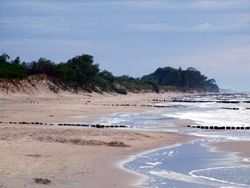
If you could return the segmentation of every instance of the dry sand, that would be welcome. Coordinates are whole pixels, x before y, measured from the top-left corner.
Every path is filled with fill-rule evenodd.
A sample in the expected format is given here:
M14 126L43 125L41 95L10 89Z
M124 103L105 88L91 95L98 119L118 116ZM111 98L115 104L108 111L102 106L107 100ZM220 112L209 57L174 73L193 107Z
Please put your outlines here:
M136 131L71 127L23 125L18 125L3 123L0 126L0 188L7 187L13 188L18 187L76 187L97 188L101 187L108 188L114 187L121 188L131 187L138 181L138 177L117 167L117 163L136 153L155 148L187 141L192 137L185 137L171 133L159 133ZM75 122L86 121L92 121L97 117L88 115L115 113L113 112L125 112L144 111L149 109L140 105L151 103L151 98L157 98L166 97L166 94L131 94L127 96L115 95L84 94L78 95L66 94L68 95L46 96L39 96L33 97L27 96L5 96L0 99L0 121L4 122L15 121L37 121L45 123ZM34 178L48 179L48 185L44 185L35 183ZM84 117L78 118L72 116L85 115ZM121 106L125 104L129 106Z
M158 94L153 93L143 94L137 94L121 95L107 94L103 95L94 93L92 94L85 93L80 95L72 94L57 95L57 97L53 96L43 96L32 97L28 95L15 95L10 97L0 98L0 117L1 121L38 121L46 123L47 122L67 122L93 120L90 115L106 114L110 113L121 112L138 112L147 110L150 108L142 107L143 104L147 104L152 103L152 99L156 98L160 98L169 96L184 95L180 93ZM84 115L87 117L77 118L73 118L73 116L80 116Z

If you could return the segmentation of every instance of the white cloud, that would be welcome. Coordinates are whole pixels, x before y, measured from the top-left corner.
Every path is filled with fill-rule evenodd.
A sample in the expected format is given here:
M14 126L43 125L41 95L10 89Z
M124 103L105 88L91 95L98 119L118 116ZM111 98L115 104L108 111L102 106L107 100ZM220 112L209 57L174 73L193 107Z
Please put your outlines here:
M244 6L248 5L249 7L249 1L243 0L226 0L228 1L223 0L217 1L219 0L205 0L203 1L199 1L192 4L191 7L198 9L229 9L244 8Z
M132 24L128 24L127 27L128 28L135 31L147 31L170 32L223 32L238 31L246 29L250 29L250 24L249 22L237 24L225 25L216 25L208 23L204 23L198 24L191 26L183 26L171 25L167 23L163 22L165 23L144 23Z
M88 40L80 40L74 39L76 40L66 39L41 39L32 38L28 39L1 39L0 48L0 52L5 52L13 58L19 56L25 61L32 61L37 59L40 57L45 57L57 62L65 61L74 56L84 53L90 54L96 56L103 53L107 53L107 45L100 42Z
M236 31L243 30L249 28L250 28L250 24L247 22L248 23L239 24L223 25L214 25L209 23L205 23L199 24L194 26L189 29L190 31L207 32L219 32Z
M139 9L148 9L155 10L153 9L168 10L172 10L170 9L177 10L190 10L188 9L195 10L193 9L200 10L218 10L218 9L222 10L229 9L233 9L246 8L250 6L250 2L247 0L209 0L189 1L174 1L152 0L136 0L134 1L129 0L125 1L117 1L109 2L116 5L120 5L132 7Z
M8 6L21 9L28 9L32 10L32 9L40 11L60 11L76 9L80 9L95 8L99 6L105 7L108 6L112 6L127 7L139 9L160 10L202 10L215 10L222 9L220 10L229 9L238 9L250 7L250 1L248 0L191 0L187 1L181 0L177 0L173 1L169 0L125 0L117 1L113 0L101 1L81 1L77 0L67 1L60 1L38 0L14 0L10 1L3 1L1 6Z

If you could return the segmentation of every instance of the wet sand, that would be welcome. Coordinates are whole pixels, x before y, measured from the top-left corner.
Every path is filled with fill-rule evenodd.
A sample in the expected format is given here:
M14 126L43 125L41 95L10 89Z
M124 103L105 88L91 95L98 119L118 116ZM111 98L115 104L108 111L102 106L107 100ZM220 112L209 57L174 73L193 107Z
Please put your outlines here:
M44 187L44 185L35 183L34 178L48 179L52 182L45 186L52 187L86 187L90 188L109 187L113 187L122 188L131 187L137 182L139 178L133 174L118 168L116 164L134 154L151 149L183 142L190 141L191 137L178 135L173 133L160 133L137 131L86 128L72 127L64 127L40 125L23 125L3 123L0 126L0 187ZM126 96L114 95L84 94L82 95L73 95L54 97L30 97L24 96L7 97L0 99L0 119L2 122L17 121L37 121L45 123L50 123L92 121L97 117L90 115L99 114L106 114L118 112L138 112L150 109L141 105L152 103L151 98L160 98L169 94L160 95L156 94L134 94ZM80 118L74 118L78 115L86 115Z
M212 145L216 150L220 151L233 152L240 156L244 158L250 158L250 141L225 141L227 142L222 142Z

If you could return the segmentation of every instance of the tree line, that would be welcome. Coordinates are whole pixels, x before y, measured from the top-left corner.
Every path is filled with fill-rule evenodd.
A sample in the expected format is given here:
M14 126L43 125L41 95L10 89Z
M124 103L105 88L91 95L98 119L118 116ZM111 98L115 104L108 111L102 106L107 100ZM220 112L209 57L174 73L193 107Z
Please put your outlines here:
M40 58L36 61L28 62L22 62L19 57L12 59L5 53L0 56L0 79L23 79L29 76L34 76L42 74L52 78L56 78L72 89L77 90L81 89L89 91L110 92L115 92L125 94L129 91L135 92L148 91L153 91L158 92L161 90L170 90L189 91L193 90L215 92L219 91L214 79L209 79L203 75L197 70L193 68L188 68L187 70L177 69L171 67L161 68L157 69L154 73L144 76L141 78L135 78L125 75L116 77L110 72L106 70L101 71L98 64L94 64L93 56L86 54L74 57L65 62L57 64L46 58Z
M161 86L173 86L182 90L182 91L195 90L199 91L218 92L219 90L215 80L213 79L209 79L196 69L191 67L186 69L187 70L182 70L181 68L177 69L170 67L167 67L163 68L159 68L153 73L142 77L142 80L146 81L146 80L150 81L154 81Z

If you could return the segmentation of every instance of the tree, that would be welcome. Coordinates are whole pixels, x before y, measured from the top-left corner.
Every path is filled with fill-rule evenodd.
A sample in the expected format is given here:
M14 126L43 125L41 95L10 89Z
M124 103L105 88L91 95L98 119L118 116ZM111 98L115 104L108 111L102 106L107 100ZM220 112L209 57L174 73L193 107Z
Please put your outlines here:
M11 58L10 57L8 54L4 53L0 56L0 64L5 64L9 62L7 61Z
M0 78L14 79L19 78L24 78L30 75L45 74L50 77L54 77L63 82L67 85L76 89L81 88L90 91L110 91L125 94L129 91L137 92L142 91L154 91L158 92L162 89L169 90L167 89L186 91L194 90L201 91L218 92L219 88L214 79L209 79L196 69L191 67L185 70L169 67L159 68L151 74L143 76L142 78L135 78L125 75L116 77L110 72L105 70L100 72L98 64L94 64L93 56L85 54L78 56L76 56L64 63L56 64L50 60L45 58L41 58L30 63L21 62L20 58L16 57L14 60L10 60L9 54L3 53L0 57Z
M77 56L67 61L67 63L62 63L57 66L57 71L58 77L59 77L66 82L70 83L71 84L75 86L73 87L80 87L84 85L91 85L96 81L99 71L99 65L97 64L93 64L93 56L92 56L84 54L80 56Z
M46 74L48 76L52 76L52 77L56 76L56 66L51 60L44 58L39 58L39 60L38 61L34 61L29 64L28 67L28 74L32 75L35 74Z
M196 90L213 91L217 92L218 91L218 87L214 81L216 80L208 80L206 79L208 78L201 74L201 72L196 69L192 67L191 67L186 70L182 70L180 67L178 70L174 68L170 67L166 67L164 68L158 68L154 73L147 75L143 77L142 78L143 81L153 81L157 83L161 86L174 86L180 89L181 90L186 90L184 91L191 90Z
M9 79L18 78L23 78L27 75L26 74L25 70L23 66L19 64L20 63L20 59L18 63L18 60L18 58L16 63L11 63L15 61L13 61L9 62L10 56L5 53L0 56L0 78L5 78Z
M101 72L100 72L99 76L100 76L104 79L108 81L109 83L113 83L115 79L115 78L111 72L105 70Z
M21 63L20 57L18 57L20 56L16 57L16 59L12 61L13 64L18 65Z

